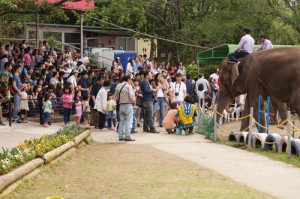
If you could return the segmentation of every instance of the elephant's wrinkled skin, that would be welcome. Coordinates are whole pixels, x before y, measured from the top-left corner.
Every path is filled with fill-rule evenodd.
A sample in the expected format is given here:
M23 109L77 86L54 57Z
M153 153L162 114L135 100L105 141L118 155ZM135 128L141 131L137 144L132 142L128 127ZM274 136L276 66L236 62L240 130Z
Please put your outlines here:
M262 95L265 100L269 95L272 101L278 104L285 103L290 103L300 117L300 49L289 47L284 48L277 48L253 53L241 59L238 68L239 74L236 78L236 71L233 64L229 64L227 59L224 60L221 65L221 71L220 75L221 81L220 98L217 109L218 112L222 113L228 101L230 101L235 97L241 94L247 94L243 115L244 117L250 113L250 107L254 107L254 116L257 120L257 106L258 96ZM249 124L249 119L242 120L241 129L242 130L246 129ZM265 126L265 120L263 116L260 124Z

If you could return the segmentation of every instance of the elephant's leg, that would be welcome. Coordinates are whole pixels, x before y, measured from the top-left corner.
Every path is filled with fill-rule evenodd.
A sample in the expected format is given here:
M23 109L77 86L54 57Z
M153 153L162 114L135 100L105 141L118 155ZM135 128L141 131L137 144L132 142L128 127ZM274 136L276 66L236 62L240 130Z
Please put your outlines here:
M281 123L285 120L287 119L287 104L285 103L276 103L280 118L281 118L281 121L278 123ZM285 122L284 125L286 124Z
M243 112L242 113L242 117L244 117L250 114L250 104L249 95L247 95L246 98ZM240 131L243 131L249 127L249 118L247 118L242 120L241 121L241 126Z
M300 121L300 93L298 89L295 93L294 91L290 102L290 104L289 102L291 108L293 108L296 112L299 118Z

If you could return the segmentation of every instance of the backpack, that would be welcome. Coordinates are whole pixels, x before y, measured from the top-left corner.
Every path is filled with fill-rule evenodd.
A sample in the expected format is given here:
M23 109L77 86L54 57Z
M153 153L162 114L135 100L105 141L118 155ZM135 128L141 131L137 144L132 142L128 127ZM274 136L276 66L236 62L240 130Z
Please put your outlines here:
M194 84L189 80L187 81L186 82L186 86L187 94L190 95L191 95L193 90L194 90Z

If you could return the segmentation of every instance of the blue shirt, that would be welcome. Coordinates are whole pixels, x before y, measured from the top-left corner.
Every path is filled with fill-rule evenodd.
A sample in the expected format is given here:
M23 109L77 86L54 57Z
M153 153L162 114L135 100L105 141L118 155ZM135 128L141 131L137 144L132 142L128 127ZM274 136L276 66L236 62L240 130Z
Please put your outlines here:
M52 74L49 72L46 76L46 77L45 81L49 83L50 83L50 79L52 78Z
M138 66L136 62L134 60L133 63L133 69L134 71L138 71Z
M27 69L23 67L21 69L20 75L19 74L18 77L20 76L21 79L22 84L23 83L27 82L25 80L25 78L28 74Z
M16 83L16 87L17 87L20 92L22 88L22 85L19 78L19 75L15 74L14 73L12 81Z

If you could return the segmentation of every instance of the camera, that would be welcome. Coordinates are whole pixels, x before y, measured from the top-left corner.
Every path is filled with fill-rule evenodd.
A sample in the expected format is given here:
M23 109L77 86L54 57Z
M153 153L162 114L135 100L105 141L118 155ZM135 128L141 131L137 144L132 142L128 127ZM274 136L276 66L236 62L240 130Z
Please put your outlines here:
M177 92L175 92L175 96L178 96L180 94Z

